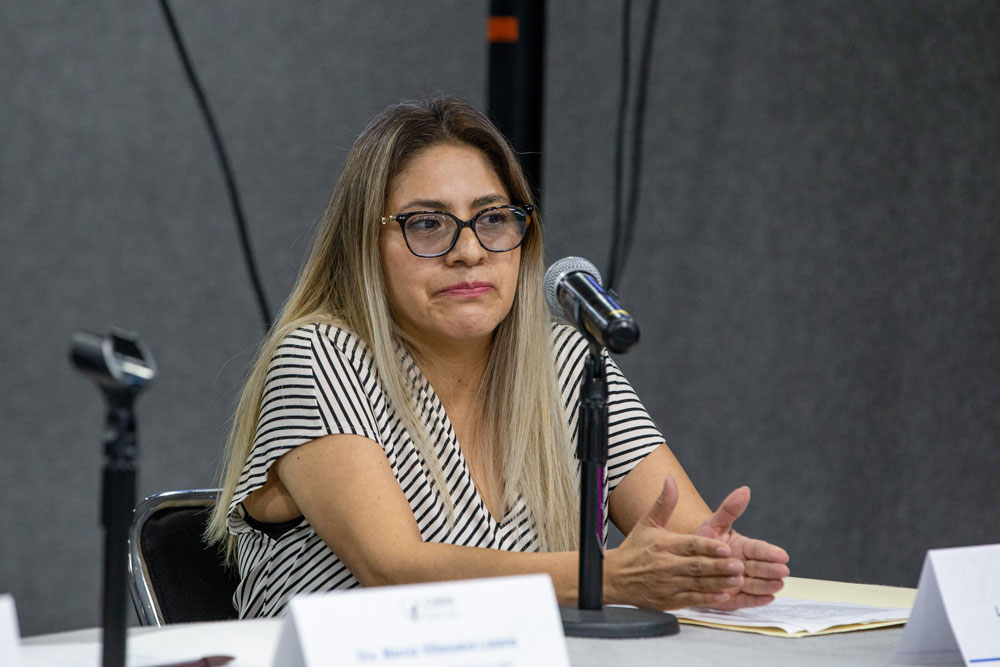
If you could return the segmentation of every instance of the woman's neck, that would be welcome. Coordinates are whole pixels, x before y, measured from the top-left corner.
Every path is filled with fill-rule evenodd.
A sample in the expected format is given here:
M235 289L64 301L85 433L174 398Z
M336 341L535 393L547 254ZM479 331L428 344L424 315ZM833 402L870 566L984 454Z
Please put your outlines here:
M488 363L491 340L486 339L481 341L456 343L449 342L432 347L424 346L414 351L414 355L421 370L439 398L446 407L466 407L473 399L478 390Z

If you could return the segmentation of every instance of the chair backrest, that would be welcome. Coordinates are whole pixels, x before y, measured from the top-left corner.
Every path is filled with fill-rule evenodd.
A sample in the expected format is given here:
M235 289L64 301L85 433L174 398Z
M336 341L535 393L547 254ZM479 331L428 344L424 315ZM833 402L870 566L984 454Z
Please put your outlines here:
M148 497L136 507L130 533L129 564L131 595L141 624L159 626L172 623L235 619L238 615L231 600L240 578L234 568L226 565L217 549L204 543L202 536L217 495L217 488L165 492Z

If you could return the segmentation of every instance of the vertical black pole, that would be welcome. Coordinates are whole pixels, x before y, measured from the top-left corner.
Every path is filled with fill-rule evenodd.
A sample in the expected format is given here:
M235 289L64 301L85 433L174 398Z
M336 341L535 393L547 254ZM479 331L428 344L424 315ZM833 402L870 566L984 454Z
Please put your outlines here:
M104 576L102 613L103 619L103 667L124 667L126 663L126 608L128 534L135 497L135 464L136 440L135 419L130 399L121 402L108 399L119 404L109 407L104 441L106 461L103 473L102 522L105 532Z
M603 469L608 459L607 384L604 372L604 366L599 347L591 344L591 351L585 362L585 369L581 378L580 404L577 456L581 463L580 563L578 579L579 609L598 610L602 608L603 564L603 518L601 514L603 507Z
M494 121L511 142L534 190L535 198L540 204L542 180L542 129L546 0L491 0L488 29L489 49L489 71L488 110Z

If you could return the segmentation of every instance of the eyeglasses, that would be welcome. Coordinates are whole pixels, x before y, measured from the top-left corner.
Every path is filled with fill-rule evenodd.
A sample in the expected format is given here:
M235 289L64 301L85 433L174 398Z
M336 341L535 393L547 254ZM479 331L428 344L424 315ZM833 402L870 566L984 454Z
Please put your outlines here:
M505 252L515 249L522 243L533 209L531 205L516 206L504 205L487 208L476 213L474 217L466 221L446 212L427 211L411 212L386 216L381 219L382 225L393 220L399 224L408 248L416 256L426 258L444 256L453 249L463 228L469 227L482 247L491 252Z

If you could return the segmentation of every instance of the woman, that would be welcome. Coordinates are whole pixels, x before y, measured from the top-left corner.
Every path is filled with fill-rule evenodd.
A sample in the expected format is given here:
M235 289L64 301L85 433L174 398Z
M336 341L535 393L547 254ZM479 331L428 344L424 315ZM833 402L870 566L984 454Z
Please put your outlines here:
M235 597L241 618L280 614L292 594L350 587L539 572L550 574L560 603L575 604L577 592L578 490L572 438L577 416L576 386L587 346L569 326L553 326L542 296L543 257L542 230L530 202L530 191L508 142L484 116L460 100L445 99L394 106L373 121L356 142L334 192L316 240L294 290L256 362L236 413L220 497L208 533L237 559L242 580ZM730 528L749 502L749 489L736 489L714 514L704 503L614 363L607 358L610 410L607 516L628 536L620 547L606 551L604 601L661 609L700 605L730 608L768 603L787 575L787 555L780 548L741 536Z

